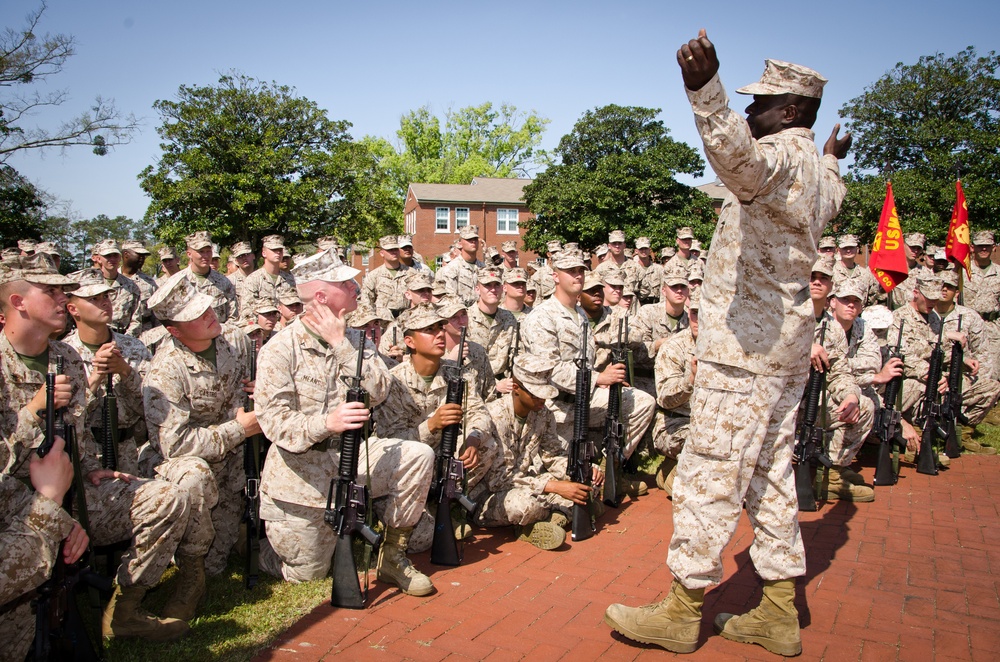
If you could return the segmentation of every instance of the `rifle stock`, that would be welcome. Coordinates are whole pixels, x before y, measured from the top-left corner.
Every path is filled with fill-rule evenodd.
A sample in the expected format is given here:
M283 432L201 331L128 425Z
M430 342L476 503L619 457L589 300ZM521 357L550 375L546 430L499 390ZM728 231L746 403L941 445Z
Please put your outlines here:
M622 383L616 383L609 387L608 409L605 422L604 437L605 477L603 491L603 503L611 507L618 507L619 503L618 492L618 485L619 479L618 472L623 465L623 448L624 426L621 422L621 409ZM611 353L611 363L627 365L627 352L622 339L624 319L620 319L618 329L618 340Z
M573 436L570 447L569 470L571 480L587 486L591 486L591 462L596 450L588 438L590 403L591 372L587 348L587 336L590 322L585 318L582 324L581 356L576 360L577 370L575 394ZM590 513L589 502L586 506L575 503L573 507L571 536L573 541L581 541L592 537L595 531L594 522Z
M873 484L877 486L892 486L898 481L898 449L905 446L905 442L902 438L900 427L901 414L896 408L897 399L901 390L904 377L901 373L886 385L882 406L876 414L873 431L880 440L879 452ZM899 334L895 348L890 350L889 357L902 359L901 348L903 328L906 320L901 320Z

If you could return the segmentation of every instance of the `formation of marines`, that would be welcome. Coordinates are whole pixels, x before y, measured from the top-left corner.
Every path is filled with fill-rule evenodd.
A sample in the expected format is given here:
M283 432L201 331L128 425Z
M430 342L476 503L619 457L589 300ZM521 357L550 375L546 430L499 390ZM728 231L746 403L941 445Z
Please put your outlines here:
M665 601L641 608L610 605L605 622L629 638L686 653L696 648L705 588L722 579L721 553L744 507L757 532L751 554L765 587L762 604L744 616L719 615L715 628L724 636L792 656L801 650L793 585L806 570L794 491L788 489L796 424L809 365L828 374L824 402L832 466L817 498L871 503L877 494L854 460L871 433L886 384L902 375L901 424L909 450L916 450L931 352L940 337L964 347L962 442L967 453L997 453L973 440L975 426L989 417L1000 396L1000 269L992 261L994 236L977 232L971 279L925 258L925 237L906 236L910 276L887 297L858 257L856 236L821 237L845 195L837 164L850 144L835 131L819 156L810 130L825 79L805 67L769 60L762 81L739 91L755 96L749 123L728 108L712 46L703 33L677 54L712 166L735 195L720 219L709 257L688 227L677 227L675 245L655 253L648 237L637 237L630 251L624 230L614 230L591 254L572 243L549 242L545 264L520 265L516 241L483 251L477 225L462 227L447 263L433 273L413 251L412 236L385 236L378 241L382 264L360 280L332 239L290 265L282 236L264 237L259 269L250 243L237 242L228 278L212 264L217 252L207 231L186 237L187 268L170 247L159 251L164 274L156 281L140 272L147 250L139 242L100 241L93 249L93 267L62 277L53 246L26 241L0 261L0 368L2 459L0 542L3 552L0 628L14 658L22 658L32 640L34 616L17 598L44 581L60 558L73 564L90 545L127 544L102 621L102 635L162 641L183 637L205 596L205 578L223 572L239 538L246 483L244 445L260 434L269 442L260 473L261 569L292 583L327 577L337 534L324 520L330 481L338 472L341 434L368 429L357 470L383 526L375 577L408 595L425 596L437 589L408 555L429 549L436 529L447 527L462 541L477 527L514 527L519 539L547 551L563 546L575 506L585 506L597 521L609 497L643 498L651 487L624 468L637 452L662 454L654 482L673 502L675 528L668 561L675 578ZM431 488L443 429L461 425L455 456L465 468L465 491L479 508L436 523ZM599 446L609 416L624 423L621 457L595 458L587 481L572 480L568 462L581 396L586 398L591 439ZM54 378L55 403L73 425L79 459L71 464L62 439L43 460L33 452L44 440L46 379L59 357L63 372ZM172 561L179 569L175 592L157 616L141 606ZM114 463L107 462L102 413L112 393L118 408ZM461 364L467 388L462 403L447 402L449 369ZM348 402L345 377L353 376L360 352L366 402ZM773 175L774 160L746 155L766 144L790 171ZM760 119L780 98L785 118L777 129ZM576 384L579 370L591 372L591 391L581 395ZM791 206L790 191L800 185L817 193ZM60 507L75 481L81 497L68 512ZM618 474L617 495L604 495L606 473ZM776 215L785 225L776 239L772 223ZM621 389L612 412L611 388ZM900 337L900 352L886 351Z

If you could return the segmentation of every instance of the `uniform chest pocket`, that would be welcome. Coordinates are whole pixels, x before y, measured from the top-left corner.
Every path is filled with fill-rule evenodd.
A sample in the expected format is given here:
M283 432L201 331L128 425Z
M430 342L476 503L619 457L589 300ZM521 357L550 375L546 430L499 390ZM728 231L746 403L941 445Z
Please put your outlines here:
M296 378L296 391L300 400L313 406L322 407L326 402L329 391L326 381L307 375Z

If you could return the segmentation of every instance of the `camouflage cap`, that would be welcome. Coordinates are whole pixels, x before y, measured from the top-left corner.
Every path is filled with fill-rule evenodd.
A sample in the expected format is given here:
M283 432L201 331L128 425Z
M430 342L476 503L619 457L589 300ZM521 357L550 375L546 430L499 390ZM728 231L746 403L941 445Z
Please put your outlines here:
M694 239L695 236L691 227L687 226L683 226L676 230L676 239Z
M274 234L263 237L262 244L263 248L271 250L284 250L285 248L283 235Z
M817 249L830 248L837 248L837 241L835 237L831 236L824 236L820 238Z
M689 283L692 281L704 281L704 265L703 261L699 259L700 260L691 260L688 265L687 272L687 276Z
M216 243L212 243L212 258L221 258L221 250L219 244Z
M88 268L69 274L69 277L79 284L79 288L73 291L71 295L83 298L90 298L104 293L113 291L112 287L108 286L101 270L94 268Z
M388 235L380 238L379 243L380 249L385 250L399 249L399 239L398 235Z
M412 235L408 234L402 234L398 236L398 243L399 247L413 247Z
M21 239L17 241L17 246L19 250L24 252L29 253L33 252L37 250L37 242L32 239Z
M943 284L957 289L959 286L960 275L953 265L949 265L949 268L943 270L937 273L937 275Z
M327 250L331 248L337 247L339 248L338 242L336 238L332 236L322 236L317 241L317 247L319 252Z
M500 252L496 246L488 246L484 252L484 256L487 261L494 257L499 256Z
M586 274L583 286L582 291L586 292L599 287L603 292L604 283L600 275L592 271L588 271Z
M594 252L596 256L600 257L607 254L609 250L608 244L603 243L596 248Z
M697 239L693 239L690 250L693 252L698 252L700 253L703 249L701 242Z
M468 240L477 239L479 238L479 229L478 225L465 225L458 233L460 238Z
M613 230L609 235L608 243L611 244L612 243L623 242L622 243L626 241L624 232L621 230Z
M230 249L231 256L234 258L253 253L250 243L245 241L241 241L233 244Z
M973 238L973 245L994 245L995 243L994 234L989 231L980 231L975 234Z
M765 59L765 69L759 81L737 89L737 93L747 95L762 95L773 96L785 94L795 94L806 97L821 99L824 86L828 81L817 72L809 68L799 65L778 60Z
M102 255L121 254L121 250L117 242L113 239L106 239L96 243L92 249L92 256Z
M460 239L456 238L450 245L450 249L453 249L458 250L461 248L461 244Z
M916 289L927 299L936 301L941 298L942 279L936 275L917 278L917 285Z
M329 249L325 251L317 253L304 258L300 261L296 260L296 265L292 268L291 273L298 285L316 281L321 281L334 283L346 281L352 279L360 272L356 269L345 265L333 249Z
M462 311L467 309L463 302L455 295L450 294L443 297L435 304L438 312L443 318L450 319L455 315Z
M933 261L948 261L945 250L940 248L935 250L933 254Z
M835 261L834 257L831 255L819 255L813 265L810 273L817 272L832 277L834 271Z
M625 282L621 269L613 268L605 271L604 270L603 281L606 285L615 286L624 286Z
M526 292L532 292L530 291L538 292L538 284L536 280L532 277L533 278L529 278L526 284Z
M577 242L568 242L563 245L563 250L577 251L580 250Z
M347 320L347 324L352 328L361 328L375 320L388 321L384 315L379 313L376 309L364 302L360 302L355 310L348 315Z
M627 259L631 259L634 255L634 249L630 248L625 248L624 250L624 254Z
M668 246L661 249L660 253L660 257L669 259L676 255L676 247Z
M505 283L513 283L522 282L526 283L528 279L526 271L521 268L516 267L514 268L508 269L504 272L503 281Z
M500 248L502 252L507 253L513 251L517 251L517 242L513 240L503 241Z
M562 245L560 241L556 240L551 240L546 243L547 249L547 254L551 255L558 252L562 249Z
M161 261L171 259L178 260L178 255L176 251L173 247L169 246L162 246L158 251L158 255Z
M893 322L893 312L883 305L876 305L866 308L861 315L862 319L875 330L881 330L890 328Z
M832 293L834 297L841 298L854 297L863 303L866 299L866 289L859 278L845 278L839 282Z
M494 267L483 267L478 270L477 277L478 283L482 284L495 283L503 283L503 272Z
M122 250L128 250L141 255L148 255L151 253L146 248L142 242L134 240L130 240L123 242L121 246Z
M559 390L551 381L551 373L556 365L555 359L544 357L540 355L521 352L514 358L512 370L513 377L523 386L525 390L536 397L548 400L558 396Z
M175 274L167 279L153 294L147 301L147 306L160 321L188 322L197 319L211 307L213 302L212 296L197 290L183 271Z
M635 249L647 248L651 248L651 243L649 237L638 237L635 242Z
M857 237L852 234L844 234L838 238L837 242L839 248L857 247L859 246L859 242Z
M414 292L426 289L433 289L434 283L434 276L430 273L424 270L414 270L407 278L407 289Z
M681 285L688 285L688 269L686 265L676 263L665 269L662 276L662 286L667 287Z
M296 290L295 289L283 291L278 297L278 301L281 305L288 306L299 305L303 303Z
M689 311L696 311L700 309L701 288L697 288L692 290L687 301L686 306Z
M21 253L20 249L16 247L3 248L0 252L0 259L6 260L15 259L20 257Z
M256 303L253 310L254 314L258 315L272 313L278 313L280 312L276 305L275 301L261 300Z
M579 267L585 267L582 254L579 250L563 250L555 255L552 259L552 269L567 270Z
M917 232L915 233L911 233L904 236L904 243L908 246L916 246L922 248L926 245L926 236L922 233Z
M409 331L425 329L438 323L448 321L438 311L437 307L433 303L425 302L406 310L397 318L397 322L404 333Z
M32 284L61 286L64 291L69 292L77 289L80 285L70 278L59 274L52 257L48 253L37 252L33 255L27 256L11 256L0 263L0 284L23 280Z
M52 256L61 256L61 253L54 243L50 242L39 242L36 246L36 252L42 252L48 254Z
M450 292L442 281L435 280L434 285L432 289L432 296L437 297L443 297L449 294Z
M628 285L623 288L622 294L622 298L630 298L635 296L635 293L631 285Z
M210 233L207 231L197 231L186 236L185 239L186 248L197 251L212 245L212 239Z

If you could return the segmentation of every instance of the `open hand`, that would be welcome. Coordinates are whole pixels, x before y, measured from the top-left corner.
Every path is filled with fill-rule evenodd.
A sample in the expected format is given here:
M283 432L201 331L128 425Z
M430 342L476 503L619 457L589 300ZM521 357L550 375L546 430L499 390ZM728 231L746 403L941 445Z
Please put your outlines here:
M834 127L831 135L826 142L824 146L824 155L833 155L838 159L845 159L853 140L853 135L849 132L842 138L838 138L838 134L840 129L840 123L834 125Z

